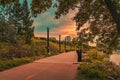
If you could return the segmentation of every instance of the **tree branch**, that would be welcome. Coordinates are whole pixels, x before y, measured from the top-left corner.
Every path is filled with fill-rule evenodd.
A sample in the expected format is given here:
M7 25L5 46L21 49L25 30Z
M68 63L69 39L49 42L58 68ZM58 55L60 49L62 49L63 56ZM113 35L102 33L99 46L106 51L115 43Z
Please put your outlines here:
M117 30L120 35L120 15L117 11L116 7L111 0L105 0L105 4L106 4L110 13L113 18L113 19L115 22L117 26Z

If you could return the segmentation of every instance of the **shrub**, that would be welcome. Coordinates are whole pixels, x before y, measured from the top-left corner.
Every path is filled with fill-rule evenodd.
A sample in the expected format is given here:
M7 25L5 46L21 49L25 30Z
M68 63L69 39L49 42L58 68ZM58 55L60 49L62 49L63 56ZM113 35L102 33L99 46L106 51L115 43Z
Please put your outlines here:
M78 68L78 77L77 75L78 80L120 80L120 75L119 77L120 73L120 66L116 66L116 65L110 62L106 61L101 63L100 62L88 63L82 63Z
M120 80L120 75L119 77L120 73L120 66L118 66L111 62L104 60L105 56L106 58L107 56L100 53L96 50L91 50L88 52L88 56L86 56L83 58L84 62L84 63L81 64L78 69L78 80Z
M4 56L5 57L6 54L8 54L11 47L9 43L1 42L0 43L0 58L1 60Z
M88 64L87 63L83 63L83 65L82 63L78 69L78 79L81 80L109 80L107 79L108 73L104 70L103 70L99 64L92 63Z
M99 60L103 60L104 57L105 59L105 55L104 55L95 49L91 49L93 50L88 51L88 55L90 59L95 60L95 59Z
M9 60L7 59L3 61L4 60L0 60L0 71L2 71L6 69L12 68L13 67L18 66L22 64L29 63L27 62L31 62L35 59L33 58L19 58L21 59L17 58L19 59L15 58L17 59L11 59Z
M49 56L54 55L57 53L59 53L58 50L58 49L59 48L55 47L59 45L55 43L52 43L56 46L53 46L50 42L51 51L52 51L50 55L48 54L45 47L46 45L46 41L41 41L43 40L34 41L31 45L25 44L22 40L20 41L19 42L19 43L12 45L9 44L11 43L0 42L0 71L3 70L16 66L22 64L29 62L31 60L27 60L28 58L32 59L33 58L41 58Z

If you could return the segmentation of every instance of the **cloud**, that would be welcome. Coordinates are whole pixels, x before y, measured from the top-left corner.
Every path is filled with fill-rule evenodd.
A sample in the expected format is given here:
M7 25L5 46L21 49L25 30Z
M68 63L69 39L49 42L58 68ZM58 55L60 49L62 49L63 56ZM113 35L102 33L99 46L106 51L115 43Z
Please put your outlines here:
M75 37L76 35L76 30L75 32L76 28L76 25L74 21L72 19L76 11L72 11L72 10L65 16L61 16L61 18L59 19L54 19L54 15L53 17L50 12L47 12L43 14L37 16L39 17L35 19L36 22L40 22L40 24L35 30L35 36L44 37L46 37L46 28L49 27L50 29L50 36L52 37L56 37L57 39L59 34L60 35L62 36L62 39L64 39L66 35L67 37L68 35L72 37Z
M70 22L72 23L68 23L64 25L59 26L59 27L54 29L51 31L51 35L58 37L56 36L60 35L62 36L62 40L63 39L67 36L69 36L73 37L71 38L76 37L76 31L75 22Z
M71 36L72 38L77 36L76 31L76 24L72 19L74 15L76 12L77 11L70 11L69 14L65 15L67 16L62 16L61 18L56 21L54 21L56 25L57 23L59 26L57 28L53 29L51 33L52 35L57 37L59 35L63 36L62 37L63 40L66 36Z

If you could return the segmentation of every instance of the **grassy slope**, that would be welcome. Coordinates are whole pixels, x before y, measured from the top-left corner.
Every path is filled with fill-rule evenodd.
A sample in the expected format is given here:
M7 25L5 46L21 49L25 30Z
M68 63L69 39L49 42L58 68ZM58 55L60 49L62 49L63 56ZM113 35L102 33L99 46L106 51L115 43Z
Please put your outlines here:
M34 60L50 56L55 55L59 53L59 48L57 43L50 42L50 48L51 54L48 54L46 51L46 47L45 49L46 45L46 41L44 40L38 40L34 39L32 44L30 45L21 44L16 46L15 47L10 45L11 44L3 43L0 45L0 71L1 71L17 66L27 63L34 61ZM64 49L64 46L62 45L61 49L63 50L61 50L63 53ZM68 45L67 48L69 47Z

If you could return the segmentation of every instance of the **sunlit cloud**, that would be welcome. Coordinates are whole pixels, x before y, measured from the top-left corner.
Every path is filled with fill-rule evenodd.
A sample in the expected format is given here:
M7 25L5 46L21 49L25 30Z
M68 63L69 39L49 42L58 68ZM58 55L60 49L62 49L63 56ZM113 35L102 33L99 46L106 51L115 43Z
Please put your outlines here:
M46 37L46 28L49 27L50 29L50 37L54 37L58 39L58 36L61 35L63 40L66 36L70 36L73 37L71 38L76 37L76 25L74 21L72 19L76 11L72 11L72 10L65 16L61 16L61 18L59 19L54 19L54 17L53 15L52 17L50 12L47 12L38 16L40 18L35 19L35 21L40 21L40 25L35 29L35 36L38 37Z
M74 23L64 25L57 28L53 30L52 30L51 34L54 36L56 36L61 35L62 37L63 40L66 36L70 36L73 37L71 38L76 37L76 29L75 31L76 27L75 29L75 23L73 22Z

